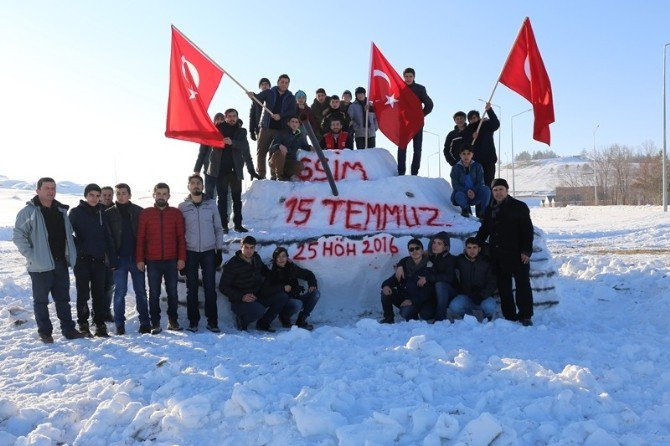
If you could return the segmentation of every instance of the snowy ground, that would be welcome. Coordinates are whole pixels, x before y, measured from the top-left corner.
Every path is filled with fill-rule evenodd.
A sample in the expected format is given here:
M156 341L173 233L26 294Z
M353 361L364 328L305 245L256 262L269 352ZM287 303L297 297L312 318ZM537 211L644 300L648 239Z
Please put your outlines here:
M311 333L296 328L269 336L255 332L240 333L227 326L222 334L164 333L158 336L137 335L137 318L130 318L127 336L68 342L55 333L56 343L48 346L38 341L32 314L30 283L22 259L11 242L13 219L27 195L2 189L0 194L0 444L55 444L334 445L451 445L522 444L627 445L670 444L670 342L666 333L670 312L670 218L657 207L533 208L533 223L544 229L559 272L558 284L559 306L537 309L534 327L528 328L501 320L480 324L471 318L451 324L400 323L389 327L369 318L333 326L320 326Z

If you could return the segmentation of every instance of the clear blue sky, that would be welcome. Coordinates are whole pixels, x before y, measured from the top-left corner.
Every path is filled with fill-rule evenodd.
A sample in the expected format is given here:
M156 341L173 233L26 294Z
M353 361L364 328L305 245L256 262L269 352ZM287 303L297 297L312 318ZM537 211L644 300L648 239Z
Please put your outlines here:
M595 139L598 147L619 143L636 147L648 139L662 146L662 47L670 41L670 3L645 1L638 6L622 1L415 2L342 0L335 2L228 2L126 1L4 2L0 16L0 36L4 55L0 78L3 91L0 112L0 146L3 152L0 174L15 179L33 179L44 175L80 182L151 184L161 180L185 183L196 157L197 145L164 138L169 71L170 23L176 26L249 89L256 90L260 76L275 81L280 73L288 73L292 80L290 89L307 91L309 104L318 86L337 94L367 83L370 44L373 40L398 71L411 66L435 103L434 112L427 117L425 129L441 136L424 135L424 175L429 160L434 163L430 174L435 177L437 156L428 157L441 148L455 111L483 107L477 99L488 97L524 17L529 16L552 83L557 121L552 126L552 150L564 156L592 148L594 128L599 124ZM502 161L510 160L510 116L529 108L528 102L501 85L492 101L502 107ZM231 80L225 77L210 109L211 114L229 107L236 107L246 122L250 102ZM531 139L532 113L514 119L515 152L547 148ZM384 138L379 145L395 150Z

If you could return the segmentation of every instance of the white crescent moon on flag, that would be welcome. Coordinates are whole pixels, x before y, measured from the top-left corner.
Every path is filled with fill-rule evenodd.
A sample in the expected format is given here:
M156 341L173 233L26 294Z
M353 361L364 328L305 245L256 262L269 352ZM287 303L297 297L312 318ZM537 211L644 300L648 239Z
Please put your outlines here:
M376 69L374 69L373 72L373 77L377 76L380 77L384 78L388 83L389 85L389 87L391 87L391 83L390 79L387 74L383 71Z
M192 79L194 85L189 85L188 89L190 94L189 99L194 99L197 94L197 89L199 86L199 74L195 66L183 56L181 58L181 63L182 75L188 84L190 84L189 79L186 74L186 69L188 69Z

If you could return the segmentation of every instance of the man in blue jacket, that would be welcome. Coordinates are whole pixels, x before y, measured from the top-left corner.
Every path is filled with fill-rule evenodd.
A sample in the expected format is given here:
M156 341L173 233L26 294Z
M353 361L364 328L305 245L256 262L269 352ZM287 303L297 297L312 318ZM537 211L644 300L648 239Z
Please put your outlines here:
M288 128L275 137L270 148L270 157L271 179L283 181L289 180L292 176L301 174L302 169L302 164L297 158L297 154L298 150L303 150L310 151L311 147L307 141L306 137L300 129L300 119L296 115L288 120Z
M271 142L285 127L288 121L291 117L296 115L296 101L294 96L288 88L291 80L287 74L283 74L279 76L276 86L256 94L252 92L247 92L250 98L256 97L266 108L261 116L260 125L260 130L257 143L257 162L256 166L259 177L262 179L266 179L266 165L268 161L268 153ZM272 113L267 113L269 109Z
M394 324L394 306L398 308L401 316L407 321L415 319L420 315L425 320L432 318L435 312L434 289L427 281L427 277L431 272L428 256L424 256L424 248L422 243L419 239L413 238L408 243L409 256L405 257L398 262L398 266L402 267L403 277L399 279L395 273L382 283L381 300L383 311L383 318L379 323Z
M483 217L485 207L490 203L491 191L484 183L484 172L482 166L473 160L473 153L470 145L466 144L460 148L460 161L452 167L450 175L453 190L451 200L453 204L461 207L461 215L466 217L471 215L470 206L476 205L476 214L479 218Z
M52 297L63 336L68 339L77 339L85 336L75 330L75 324L72 318L69 291L70 283L68 267L76 264L77 253L72 234L72 229L67 214L68 207L55 200L56 192L56 181L49 177L42 177L37 182L36 194L17 215L13 235L13 242L27 261L27 268L32 284L34 314L40 338L44 343L54 343L52 335L53 328L48 311L49 293Z
M101 189L97 184L91 183L86 186L84 192L85 200L81 200L77 207L70 210L69 217L74 234L74 239L77 250L77 259L74 269L77 297L77 320L80 331L86 335L90 336L89 319L91 315L87 301L91 298L93 309L93 322L96 328L95 337L108 337L105 318L105 278L107 261L112 269L117 267L112 247L111 234L108 230L106 220L103 216L104 206L100 203Z
M205 197L203 193L203 179L197 175L191 175L188 180L188 189L190 193L178 206L184 217L186 246L187 315L190 323L188 330L197 333L200 316L198 301L198 270L202 269L202 280L205 296L205 316L207 320L207 330L216 333L220 332L218 325L218 316L216 300L216 285L215 281L216 261L216 251L220 251L223 246L223 230L218 210L214 201Z

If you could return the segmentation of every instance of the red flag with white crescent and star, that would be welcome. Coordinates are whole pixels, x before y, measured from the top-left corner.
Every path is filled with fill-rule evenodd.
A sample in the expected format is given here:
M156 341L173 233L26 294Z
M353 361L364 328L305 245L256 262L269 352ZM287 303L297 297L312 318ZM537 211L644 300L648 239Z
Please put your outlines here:
M373 104L379 127L383 134L391 141L399 147L406 148L409 142L424 125L424 116L421 103L416 95L411 90L376 46L372 42L369 87L369 99Z
M176 27L172 26L172 34L169 93L165 136L171 138L194 142L217 147L224 147L223 136L215 126L208 113L208 108L223 76L224 72L182 34Z
M532 104L534 113L534 124L533 139L550 145L550 130L549 125L554 122L553 96L550 81L536 42L529 18L526 17L500 76L499 82L505 85L525 98Z

